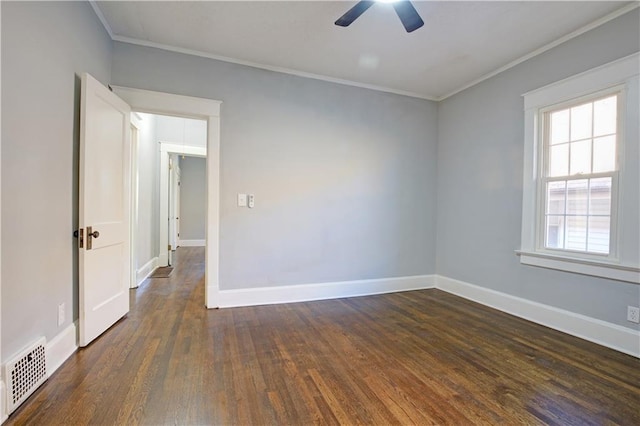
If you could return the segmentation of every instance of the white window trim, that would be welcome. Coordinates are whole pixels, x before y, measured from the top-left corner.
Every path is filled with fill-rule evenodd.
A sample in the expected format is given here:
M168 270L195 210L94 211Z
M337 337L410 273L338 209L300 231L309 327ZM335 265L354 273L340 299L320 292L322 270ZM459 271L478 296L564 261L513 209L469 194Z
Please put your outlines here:
M522 264L535 266L635 283L640 283L640 218L637 206L632 205L640 199L638 185L624 183L638 181L639 162L637 157L639 140L638 119L640 100L638 94L639 88L640 52L524 94L525 136L521 249L516 251ZM617 87L621 87L625 106L621 117L623 126L619 140L618 205L616 217L612 217L612 225L618 236L611 248L612 256L602 256L545 249L539 239L540 232L539 228L540 166L540 128L539 123L540 111L554 105ZM624 156L630 144L634 144L633 155Z

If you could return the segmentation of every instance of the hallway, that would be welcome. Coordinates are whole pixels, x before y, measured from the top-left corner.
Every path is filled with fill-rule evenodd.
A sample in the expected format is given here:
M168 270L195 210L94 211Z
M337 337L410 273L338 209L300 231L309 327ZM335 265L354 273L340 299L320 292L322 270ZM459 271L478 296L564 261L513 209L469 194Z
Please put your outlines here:
M170 278L148 280L131 295L132 311L90 346L77 352L7 421L8 425L33 425L234 424L241 425L360 424L384 425L391 424L639 424L640 360L491 309L438 290L428 290L314 302L216 310L206 310L203 305L204 248L178 248L175 269Z

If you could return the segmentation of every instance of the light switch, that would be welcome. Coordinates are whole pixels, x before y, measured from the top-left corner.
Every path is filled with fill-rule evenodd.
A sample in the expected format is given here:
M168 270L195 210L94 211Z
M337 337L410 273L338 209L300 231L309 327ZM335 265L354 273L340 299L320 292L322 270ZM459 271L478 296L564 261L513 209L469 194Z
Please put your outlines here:
M249 208L253 208L255 205L254 194L248 194L248 206Z
M238 200L237 198L238 203L238 207L246 207L247 205L247 194L238 194Z

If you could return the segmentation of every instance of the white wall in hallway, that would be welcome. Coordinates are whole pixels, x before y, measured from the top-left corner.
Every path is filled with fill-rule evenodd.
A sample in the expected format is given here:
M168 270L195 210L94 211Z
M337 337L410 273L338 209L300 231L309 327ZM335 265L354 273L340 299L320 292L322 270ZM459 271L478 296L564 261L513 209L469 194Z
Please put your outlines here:
M137 264L138 270L158 255L159 204L159 147L156 135L156 116L152 114L139 113L142 119L138 147L138 215L136 240L137 246Z
M160 115L156 115L156 133L159 141L179 145L193 146L206 148L207 133L206 121L202 120L176 117Z
M180 240L205 240L206 207L206 158L190 157L186 156L181 161L180 165L181 169L180 200Z

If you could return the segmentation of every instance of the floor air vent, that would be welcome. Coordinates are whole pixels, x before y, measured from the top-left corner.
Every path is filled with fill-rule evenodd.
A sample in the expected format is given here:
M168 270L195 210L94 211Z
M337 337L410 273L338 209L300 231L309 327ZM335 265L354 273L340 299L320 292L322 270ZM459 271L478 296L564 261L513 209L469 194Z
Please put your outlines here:
M46 341L43 337L25 349L20 354L5 364L5 377L7 381L7 411L9 415L40 386L43 382L47 380L47 373L45 355L45 349Z

